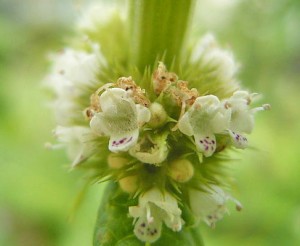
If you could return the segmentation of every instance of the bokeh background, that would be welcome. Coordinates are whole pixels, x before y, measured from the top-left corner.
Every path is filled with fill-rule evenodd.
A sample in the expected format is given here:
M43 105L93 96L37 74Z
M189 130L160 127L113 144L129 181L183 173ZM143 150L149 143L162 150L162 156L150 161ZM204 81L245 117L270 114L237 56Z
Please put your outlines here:
M57 51L64 47L68 38L74 34L74 24L85 8L92 1L76 0L1 0L0 5L0 245L15 246L74 246L91 245L93 228L102 192L101 185L95 185L89 188L80 207L76 210L74 205L78 196L82 192L83 182L81 173L69 172L67 159L63 151L50 151L44 148L44 143L54 141L51 131L55 126L54 117L47 105L49 97L40 84L49 69L47 58L48 51ZM263 94L262 102L268 102L273 106L271 111L258 114L256 118L256 128L250 139L253 147L238 155L239 161L234 162L232 166L237 185L236 196L244 205L243 211L239 213L231 209L231 214L218 223L215 229L200 225L207 245L300 245L300 146L298 142L300 135L300 3L296 0L199 0L194 17L192 35L201 35L207 32L213 32L224 46L232 49L241 65L239 79L243 81L244 87Z

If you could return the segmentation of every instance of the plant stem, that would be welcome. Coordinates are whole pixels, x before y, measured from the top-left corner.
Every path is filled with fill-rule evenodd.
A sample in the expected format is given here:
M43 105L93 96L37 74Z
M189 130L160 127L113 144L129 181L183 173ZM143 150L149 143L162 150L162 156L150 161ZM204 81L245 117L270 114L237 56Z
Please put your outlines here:
M131 62L135 65L142 71L148 66L153 64L157 58L162 59L164 55L164 62L168 67L172 63L174 59L180 57L181 49L184 42L185 36L189 22L190 13L194 2L194 0L131 0L129 15L130 23L130 56Z

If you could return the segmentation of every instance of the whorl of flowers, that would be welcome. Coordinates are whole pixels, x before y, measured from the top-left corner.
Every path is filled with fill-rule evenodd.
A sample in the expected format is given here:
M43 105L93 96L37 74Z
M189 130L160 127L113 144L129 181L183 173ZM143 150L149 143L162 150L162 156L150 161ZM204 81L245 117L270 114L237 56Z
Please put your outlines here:
M226 154L232 148L245 149L248 145L248 135L252 132L254 125L254 116L257 111L269 109L268 105L253 107L256 94L240 89L235 77L238 67L231 53L220 48L212 35L206 36L190 53L180 66L167 69L163 62L158 62L153 70L148 69L143 73L138 72L134 67L124 63L125 51L120 52L115 59L102 47L101 37L96 35L101 26L83 31L89 38L73 48L68 48L53 56L53 68L46 80L47 85L54 91L55 97L53 106L57 119L58 125L54 132L59 142L66 147L73 168L85 168L91 171L93 180L97 181L112 180L118 182L121 190L129 194L128 199L134 202L127 208L134 225L131 229L139 240L152 243L160 237L164 225L174 231L180 231L187 223L182 210L189 210L196 220L203 221L212 227L227 212L226 203L231 200L241 210L241 204L225 191L223 187L228 185L223 165L228 158Z

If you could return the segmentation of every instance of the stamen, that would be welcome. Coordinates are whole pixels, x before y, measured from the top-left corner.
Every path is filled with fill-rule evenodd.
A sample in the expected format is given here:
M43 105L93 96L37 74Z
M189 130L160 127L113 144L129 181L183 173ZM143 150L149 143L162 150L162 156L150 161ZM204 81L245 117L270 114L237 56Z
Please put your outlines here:
M252 109L251 111L254 113L259 112L257 111L261 111L270 110L271 109L271 105L269 104L264 104L260 107L257 107Z
M233 106L228 102L225 102L224 106L227 110L228 109Z
M46 142L44 145L45 148L48 149L53 150L60 149L64 147L64 144L53 144L49 142Z
M147 204L146 207L146 212L147 222L150 223L148 224L153 223L154 219L151 215L151 212L149 204Z
M269 104L264 104L261 106L265 109L263 110L271 110L271 105Z

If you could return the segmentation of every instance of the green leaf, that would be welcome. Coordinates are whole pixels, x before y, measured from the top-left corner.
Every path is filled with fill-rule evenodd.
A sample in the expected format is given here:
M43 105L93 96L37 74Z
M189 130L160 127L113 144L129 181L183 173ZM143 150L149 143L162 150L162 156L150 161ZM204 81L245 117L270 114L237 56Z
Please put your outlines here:
M133 229L134 227L132 218L128 217L128 207L137 204L137 199L131 199L128 195L121 191L116 183L111 183L107 186L99 211L94 236L94 246L109 246L113 245L122 246L143 246L146 244L138 240L133 233ZM161 238L156 242L150 245L155 246L159 246L172 244L172 246L199 246L204 245L198 228L186 224L180 232L174 232L164 226L163 229ZM182 216L185 216L185 211Z

